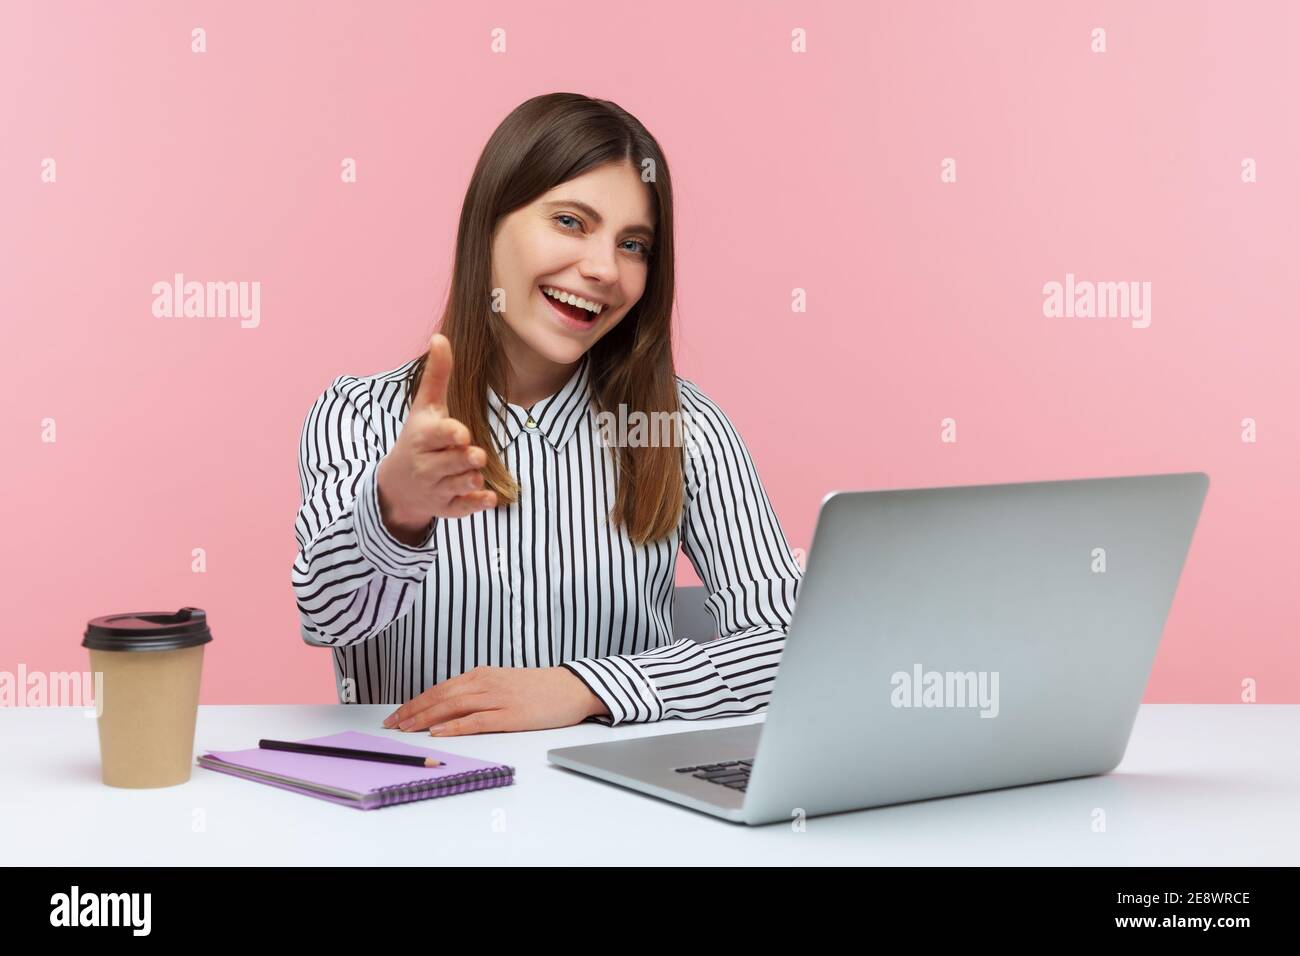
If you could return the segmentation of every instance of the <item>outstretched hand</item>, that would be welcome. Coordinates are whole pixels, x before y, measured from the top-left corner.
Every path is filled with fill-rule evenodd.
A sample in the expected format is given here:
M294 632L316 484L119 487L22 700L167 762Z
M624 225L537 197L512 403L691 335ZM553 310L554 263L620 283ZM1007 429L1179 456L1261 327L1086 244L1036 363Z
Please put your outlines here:
M470 444L471 433L465 425L447 414L447 390L453 366L451 347L445 336L436 333L431 340L428 355L418 389L405 422L393 447L379 464L377 478L382 515L390 530L408 537L419 536L434 517L459 518L497 505L496 493L486 488L481 470L487 459L485 449Z

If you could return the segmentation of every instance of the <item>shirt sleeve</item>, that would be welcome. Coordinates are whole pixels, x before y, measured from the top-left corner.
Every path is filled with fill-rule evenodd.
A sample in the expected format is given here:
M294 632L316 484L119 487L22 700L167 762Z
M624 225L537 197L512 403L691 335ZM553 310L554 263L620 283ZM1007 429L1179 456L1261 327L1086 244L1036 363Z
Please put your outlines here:
M385 452L366 412L371 403L365 384L349 376L340 376L316 399L304 422L300 439L299 468L302 502L294 522L298 549L292 569L292 583L299 613L302 640L309 645L339 647L366 641L410 609L437 553L433 541L438 519L433 519L421 543L412 547L394 538L382 522L377 491L377 467Z
M688 637L642 653L572 660L562 665L579 677L610 711L589 719L612 727L625 722L648 722L669 718L700 719L753 714L767 706L803 576L743 441L723 411L690 382L681 379L681 399L686 435L686 502L681 529L681 545L709 593L707 607L718 626L719 639L700 644Z

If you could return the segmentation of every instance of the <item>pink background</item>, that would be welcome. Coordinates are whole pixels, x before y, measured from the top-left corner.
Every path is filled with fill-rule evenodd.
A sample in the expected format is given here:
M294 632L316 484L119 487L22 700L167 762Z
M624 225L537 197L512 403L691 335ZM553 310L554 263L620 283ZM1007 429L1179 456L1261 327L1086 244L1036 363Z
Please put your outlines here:
M1300 139L1294 119L1300 16L1294 3L955 3L535 4L6 3L0 9L0 300L3 304L3 631L0 670L85 670L84 621L101 613L201 605L213 620L203 702L333 702L329 655L301 643L291 586L298 432L311 401L337 374L385 371L419 354L447 289L457 215L471 168L492 128L522 99L560 89L613 99L642 119L668 152L678 200L678 367L725 408L749 444L793 547L806 547L825 491L1205 470L1212 484L1147 693L1148 702L1238 702L1243 678L1256 679L1261 702L1299 702L1297 544L1300 539L1300 390L1297 386ZM1152 322L1044 318L1042 286L1070 272L1082 279L1152 282ZM197 281L260 281L262 321L154 318L151 285L179 271ZM958 443L939 441L940 419L958 420ZM190 53L192 27L207 29L208 53ZM507 30L507 54L489 52L491 28ZM789 52L793 27L807 29L808 53ZM340 182L342 158L356 157L359 182ZM807 289L808 313L791 314L792 288ZM1258 420L1258 443L1241 442L1241 418ZM943 157L957 159L957 183L939 182ZM1106 28L1108 52L1090 52L1090 30ZM1242 158L1257 160L1258 183L1241 183ZM40 182L43 159L57 160L58 184ZM207 573L190 571L194 547L207 549ZM40 441L44 418L57 420L57 443ZM680 583L695 583L684 556Z

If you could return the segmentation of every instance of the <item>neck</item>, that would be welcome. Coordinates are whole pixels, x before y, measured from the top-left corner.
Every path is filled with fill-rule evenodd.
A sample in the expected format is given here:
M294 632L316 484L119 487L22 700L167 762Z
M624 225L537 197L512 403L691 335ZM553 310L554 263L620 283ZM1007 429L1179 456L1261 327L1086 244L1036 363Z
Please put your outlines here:
M568 365L557 364L536 353L521 341L508 342L505 350L506 366L505 398L509 402L527 409L558 392L573 374L582 359Z

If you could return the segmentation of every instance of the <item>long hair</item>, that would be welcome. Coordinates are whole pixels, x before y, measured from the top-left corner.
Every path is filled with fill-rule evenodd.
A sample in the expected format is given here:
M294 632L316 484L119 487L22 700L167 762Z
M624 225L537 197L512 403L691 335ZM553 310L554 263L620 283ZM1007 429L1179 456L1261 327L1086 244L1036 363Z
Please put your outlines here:
M622 319L590 349L588 372L597 409L617 415L620 405L658 422L655 412L670 412L667 422L680 419L671 341L671 308L674 295L673 210L668 164L657 142L637 119L612 102L573 93L551 93L526 100L511 112L489 138L473 172L460 215L450 295L437 329L450 340L454 362L447 393L448 414L468 427L472 442L486 450L485 485L497 493L498 506L518 501L519 486L498 455L488 421L487 386L504 395L503 317L491 308L491 252L494 229L501 218L557 186L604 164L630 162L636 170L652 169L653 176L641 175L651 193L655 232L644 294ZM633 446L618 443L618 491L608 519L639 544L664 537L680 524L684 499L684 471L681 446L670 443ZM421 356L405 378L405 401L409 410L428 356Z

